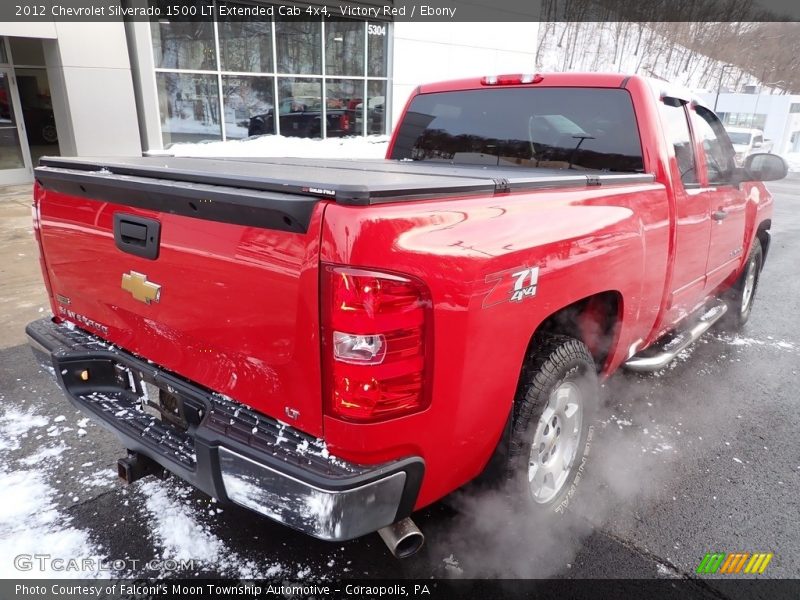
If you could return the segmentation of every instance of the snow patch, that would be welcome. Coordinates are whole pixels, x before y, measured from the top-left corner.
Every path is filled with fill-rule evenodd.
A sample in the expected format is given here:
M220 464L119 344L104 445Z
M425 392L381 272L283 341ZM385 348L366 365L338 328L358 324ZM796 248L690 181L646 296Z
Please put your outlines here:
M87 489L95 487L112 487L115 485L117 478L117 474L113 469L108 468L96 472L82 479L79 483Z
M170 485L157 481L147 481L140 484L140 489L146 498L145 507L151 518L147 521L151 525L153 535L162 548L161 558L179 560L195 560L207 563L209 569L235 575L243 579L270 578L283 574L286 570L285 566L278 562L265 565L244 559L234 552L205 525L196 519L195 511L184 502L191 492L190 488Z
M24 412L15 407L10 407L0 418L0 451L5 450L9 451L18 449L20 446L19 438L27 435L30 430L43 427L47 425L49 421L47 417L35 414L32 408Z
M223 142L204 142L192 144L173 144L166 153L180 157L302 157L311 158L384 159L390 137L385 136L351 137L319 139L263 135L241 140L231 140Z
M39 448L35 453L20 460L20 463L27 466L49 466L59 462L64 451L70 448L60 441L59 444L54 446L44 447Z
M87 532L72 527L70 518L59 511L56 501L57 491L46 482L42 473L35 471L22 471L10 472L0 471L0 480L4 481L0 489L0 556L10 557L22 554L46 554L53 558L70 559L74 558L98 557L98 550L92 543ZM61 578L83 578L100 576L100 571L41 571L37 562L33 571L17 571L11 560L0 561L0 578L10 578L55 576ZM51 563L43 563L47 569Z
M768 335L767 340L763 340L735 335L731 336L722 334L716 334L718 340L728 345L736 347L752 347L754 346L775 348L781 350L796 351L800 350L800 346L794 343L784 340L776 340Z

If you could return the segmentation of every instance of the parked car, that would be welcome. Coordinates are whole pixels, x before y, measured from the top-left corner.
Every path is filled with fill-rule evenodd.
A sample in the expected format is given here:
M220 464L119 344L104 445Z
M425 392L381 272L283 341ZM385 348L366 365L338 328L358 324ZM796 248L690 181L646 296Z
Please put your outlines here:
M764 139L763 131L758 129L727 127L726 130L731 141L735 152L735 159L737 166L742 166L746 157L756 152L765 153L771 153L773 148L773 142L768 139Z
M279 106L280 135L295 137L322 137L322 103L320 98L312 97L295 97L284 99ZM326 112L326 136L332 137L352 135L352 117L351 112L345 108L337 108L329 105ZM275 134L274 109L270 109L265 113L251 117L249 121L248 132L249 136L268 134Z
M762 182L786 176L786 163L777 155L755 153L737 168L729 139L715 114L685 90L648 78L612 74L548 74L474 78L417 87L395 129L385 162L288 158L44 158L35 173L34 228L54 318L35 321L26 327L31 345L76 407L116 433L128 451L117 467L127 483L166 468L222 502L239 505L318 538L338 542L378 531L395 556L413 555L424 539L411 514L475 480L503 486L524 514L555 518L568 508L592 464L588 446L602 382L622 367L643 372L660 370L715 323L736 331L748 321L770 243L773 201Z

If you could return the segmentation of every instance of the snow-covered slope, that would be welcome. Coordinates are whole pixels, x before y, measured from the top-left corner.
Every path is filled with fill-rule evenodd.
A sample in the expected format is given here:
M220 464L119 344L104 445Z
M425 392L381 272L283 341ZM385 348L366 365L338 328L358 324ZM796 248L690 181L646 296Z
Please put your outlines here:
M621 72L656 77L697 90L716 89L721 80L722 87L737 87L750 84L759 84L758 80L737 68L696 52L672 41L655 29L682 26L673 23L585 22L554 23L542 23L539 29L539 45L536 68L540 71L570 71Z

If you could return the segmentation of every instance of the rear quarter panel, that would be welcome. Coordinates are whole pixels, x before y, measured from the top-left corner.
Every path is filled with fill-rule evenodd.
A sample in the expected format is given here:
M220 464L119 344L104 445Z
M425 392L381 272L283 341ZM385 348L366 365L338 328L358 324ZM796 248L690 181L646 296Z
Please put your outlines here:
M545 317L582 298L608 290L618 291L623 297L623 316L616 349L604 368L611 370L626 358L629 342L645 337L657 319L668 255L669 219L667 198L662 184L535 192L358 207L329 204L323 221L321 261L406 273L420 278L429 286L434 307L433 393L431 406L423 412L379 424L352 424L325 417L325 440L334 453L354 461L377 462L411 454L422 456L426 463L426 475L417 505L424 506L474 478L486 464L500 438L513 401L523 359L533 333ZM539 267L537 294L520 302L496 301L497 273L503 279L524 268Z

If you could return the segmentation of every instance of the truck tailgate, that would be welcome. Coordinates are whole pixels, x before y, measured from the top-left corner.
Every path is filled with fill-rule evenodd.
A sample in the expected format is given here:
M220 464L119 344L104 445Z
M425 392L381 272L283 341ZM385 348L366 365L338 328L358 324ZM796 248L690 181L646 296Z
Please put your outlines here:
M311 435L322 436L322 412L319 344L318 275L319 238L325 203L308 197L300 209L282 194L240 190L118 176L104 183L69 178L68 174L37 170L36 198L40 241L55 314L104 339L192 381L244 403L265 414L288 422ZM155 247L156 258L146 256Z

